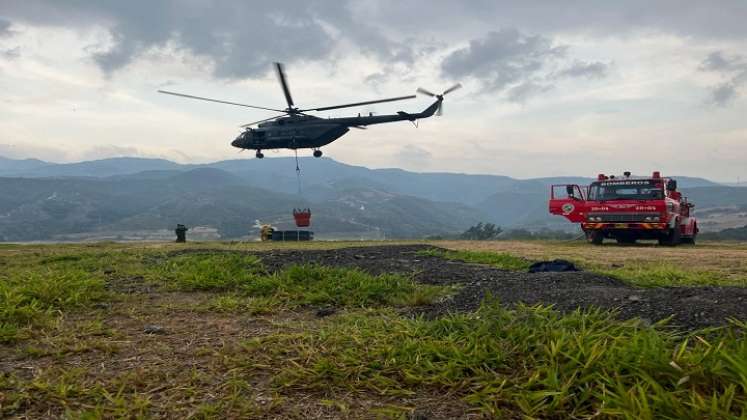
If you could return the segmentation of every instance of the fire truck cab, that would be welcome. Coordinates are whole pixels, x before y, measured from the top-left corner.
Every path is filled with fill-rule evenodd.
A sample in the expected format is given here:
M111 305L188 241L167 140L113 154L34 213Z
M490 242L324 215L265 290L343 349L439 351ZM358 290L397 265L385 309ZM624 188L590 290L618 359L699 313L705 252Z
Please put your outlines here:
M649 177L634 177L627 171L620 177L599 174L596 181L584 187L572 184L552 185L549 203L549 213L563 216L573 223L579 223L589 242L598 245L606 238L614 239L619 243L634 243L640 239L649 239L658 240L659 244L672 246L682 243L694 244L698 231L697 221L692 215L694 206L677 189L677 180L662 177L657 170Z

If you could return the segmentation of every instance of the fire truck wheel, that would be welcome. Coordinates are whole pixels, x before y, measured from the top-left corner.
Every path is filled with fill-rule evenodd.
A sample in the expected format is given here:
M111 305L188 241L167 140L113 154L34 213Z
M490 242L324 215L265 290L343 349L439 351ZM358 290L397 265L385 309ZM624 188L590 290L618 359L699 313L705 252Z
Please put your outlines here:
M588 232L587 233L587 238L590 243L594 245L600 245L603 243L604 237L601 231L590 231Z
M660 238L659 239L659 244L666 246L675 246L682 242L681 233L678 228L674 228L669 230L668 234Z
M681 239L681 243L683 244L687 244L694 245L696 242L696 238L697 234L693 234L693 236L689 237L685 237Z

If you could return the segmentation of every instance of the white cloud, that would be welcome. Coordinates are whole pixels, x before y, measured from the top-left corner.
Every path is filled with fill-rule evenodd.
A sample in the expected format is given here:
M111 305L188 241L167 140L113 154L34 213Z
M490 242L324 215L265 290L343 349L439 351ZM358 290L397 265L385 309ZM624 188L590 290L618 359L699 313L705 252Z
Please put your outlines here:
M711 93L710 102L715 105L724 107L734 102L738 97L742 88L747 82L747 59L740 55L726 55L721 51L714 51L708 55L701 65L701 70L720 74L723 78L718 84L712 87Z

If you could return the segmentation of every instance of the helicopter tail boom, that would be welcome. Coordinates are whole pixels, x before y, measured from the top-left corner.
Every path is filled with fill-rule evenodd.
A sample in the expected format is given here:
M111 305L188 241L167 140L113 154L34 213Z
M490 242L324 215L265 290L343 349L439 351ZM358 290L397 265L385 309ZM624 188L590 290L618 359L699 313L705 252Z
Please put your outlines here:
M433 116L437 111L441 109L443 100L440 96L436 101L420 113L416 114L410 114L415 115L419 118L427 118Z
M426 118L433 116L441 106L442 99L440 98L420 113L408 113L403 111L399 111L395 114L376 115L372 115L352 117L333 118L324 121L332 122L349 127L360 127L377 124L401 121L409 121L413 122L419 119Z

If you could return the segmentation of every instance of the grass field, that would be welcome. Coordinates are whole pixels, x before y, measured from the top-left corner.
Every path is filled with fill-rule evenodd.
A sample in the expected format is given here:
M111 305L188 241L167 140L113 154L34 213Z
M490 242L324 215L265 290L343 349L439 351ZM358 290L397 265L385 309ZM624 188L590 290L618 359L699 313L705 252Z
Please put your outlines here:
M320 242L299 244L265 244L253 243L0 245L0 417L139 418L286 417L295 418L459 418L494 417L521 418L723 418L747 416L747 342L744 338L745 320L736 320L725 328L683 333L634 320L620 321L605 311L579 311L564 315L544 306L506 308L488 299L478 311L430 319L412 315L411 308L448 298L454 288L422 284L398 274L373 275L349 268L297 265L269 274L258 257L241 252L291 248L312 249L379 244ZM747 285L747 244L708 244L682 248L593 246L570 242L454 242L432 243L451 250L439 255L519 271L535 260L564 258L635 285Z
M474 256L483 252L505 254L533 261L560 258L571 260L583 268L588 270L610 275L632 284L643 286L712 285L728 285L747 286L747 243L711 242L701 243L695 246L664 247L651 245L623 246L616 245L592 246L581 241L450 241L448 242L434 242L435 245L458 251L469 251Z

